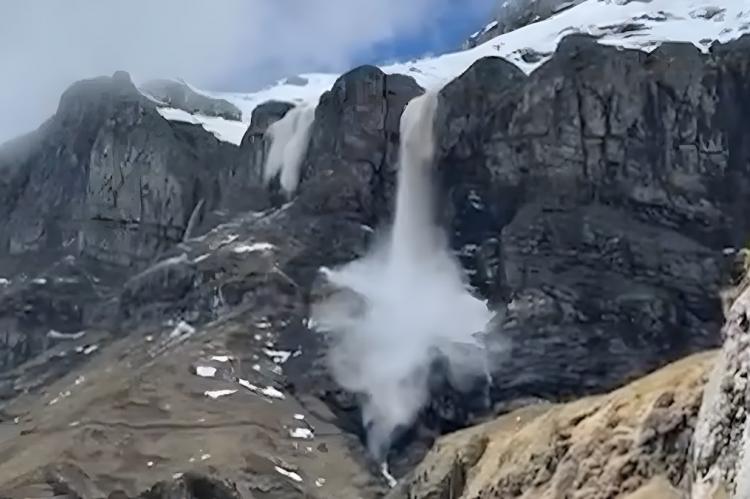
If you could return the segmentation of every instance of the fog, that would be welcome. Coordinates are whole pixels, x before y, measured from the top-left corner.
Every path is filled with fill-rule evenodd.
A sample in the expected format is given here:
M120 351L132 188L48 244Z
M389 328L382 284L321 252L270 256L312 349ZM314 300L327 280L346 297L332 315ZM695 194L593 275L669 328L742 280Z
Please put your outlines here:
M137 81L157 77L181 77L199 87L214 89L265 82L270 76L279 77L303 72L346 69L354 57L383 42L414 32L425 26L435 25L453 0L60 0L1 0L0 12L0 142L32 129L53 113L61 93L72 82L81 78L110 74L119 69L129 71Z

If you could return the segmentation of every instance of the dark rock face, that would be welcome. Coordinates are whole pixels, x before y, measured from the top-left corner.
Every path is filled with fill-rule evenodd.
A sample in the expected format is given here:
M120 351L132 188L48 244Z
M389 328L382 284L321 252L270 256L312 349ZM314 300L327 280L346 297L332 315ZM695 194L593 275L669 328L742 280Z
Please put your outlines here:
M83 81L74 85L63 95L57 114L35 133L13 144L0 157L4 198L0 212L6 222L0 234L0 252L13 255L29 252L63 251L72 245L79 253L122 266L141 266L149 262L154 256L182 240L192 217L198 226L206 213L220 206L222 195L239 186L229 183L221 184L219 172L235 161L237 148L219 141L198 126L166 121L158 115L155 105L139 93L125 73L113 77Z
M564 38L554 58L527 78L506 62L484 58L442 91L439 129L441 148L439 164L450 205L446 210L455 244L474 284L495 303L509 303L494 334L511 339L510 354L494 367L494 399L533 395L556 398L606 389L690 352L718 345L721 316L717 292L728 276L724 248L741 248L750 232L747 220L750 161L747 152L747 128L739 124L748 111L748 53L741 39L706 58L690 45L666 44L651 54L600 46L591 38L577 35Z
M142 86L142 90L169 107L181 109L190 113L219 117L229 120L241 121L242 113L236 106L225 100L212 98L197 93L184 83L179 81L159 79L147 82Z
M213 168L230 162L234 148L215 139L192 126L165 121L153 111L146 112L141 108L135 108L119 114L100 129L91 151L83 219L87 222L83 228L79 243L83 252L100 260L128 266L134 263L147 261L183 239L194 209L209 210L219 205L221 193Z
M750 406L747 389L747 381L750 368L747 355L748 335L750 331L750 265L747 252L743 251L738 257L742 267L740 281L736 287L730 289L726 311L726 322L722 330L723 345L703 393L702 403L691 445L689 480L692 494L696 497L713 493L715 497L742 497L747 496L750 490L748 475L750 468L750 458L746 450L748 443L748 410Z
M61 98L58 114L28 138L28 147L24 154L12 155L7 163L0 168L7 176L4 183L9 186L8 196L3 199L3 214L6 221L4 229L0 235L0 243L4 252L19 253L53 245L58 246L76 234L75 229L68 225L82 208L89 155L99 129L113 112L115 103L119 102L126 106L138 106L139 100L131 83L120 78L99 78L78 83L70 88Z
M310 214L348 213L357 215L362 223L374 224L381 220L387 220L390 213L395 186L395 175L398 146L400 116L409 100L423 92L412 78L401 75L386 75L376 67L363 66L347 73L337 80L332 89L321 97L315 116L307 158L303 166L303 182L295 208Z

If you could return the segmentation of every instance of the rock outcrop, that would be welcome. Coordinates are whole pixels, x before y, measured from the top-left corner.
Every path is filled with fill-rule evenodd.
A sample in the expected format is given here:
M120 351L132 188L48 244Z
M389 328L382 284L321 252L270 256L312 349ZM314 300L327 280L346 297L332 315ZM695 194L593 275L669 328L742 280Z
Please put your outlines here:
M62 251L72 245L81 253L99 260L123 266L144 266L158 254L182 240L193 212L200 203L206 211L218 207L221 196L215 169L230 163L236 147L219 141L197 126L164 120L157 112L155 105L138 91L124 72L112 77L83 81L74 85L63 95L56 115L25 141L27 145L24 154L10 155L1 167L8 195L3 199L2 215L6 221L0 236L0 247L4 253L15 255L31 252Z
M692 466L692 498L697 499L720 497L745 498L750 496L750 432L747 416L750 406L747 389L750 364L748 357L748 345L750 341L750 289L746 278L740 285L740 293L728 311L726 324L723 330L724 345L715 365L704 394L698 425L693 439Z

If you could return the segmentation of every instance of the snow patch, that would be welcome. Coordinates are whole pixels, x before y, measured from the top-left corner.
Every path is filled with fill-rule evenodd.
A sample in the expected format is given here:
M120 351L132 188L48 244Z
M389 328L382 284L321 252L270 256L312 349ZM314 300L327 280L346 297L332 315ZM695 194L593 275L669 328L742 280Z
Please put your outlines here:
M265 396L271 398L283 400L285 397L283 393L274 387L268 386L262 389L246 380L239 377L238 383L242 386L254 392Z
M280 474L291 479L296 482L302 482L303 480L300 475L292 471L286 469L279 466L275 466L275 470Z
M201 377L214 377L216 374L217 370L215 367L207 366L197 366L196 369L196 374Z
M193 260L193 263L200 263L200 262L205 260L211 256L210 252L205 254L203 254L197 257Z
M84 336L86 333L85 331L81 331L76 333L62 333L55 330L50 330L47 334L48 338L58 340L77 340Z
M282 400L286 398L285 397L283 393L275 388L270 386L267 386L267 387L261 390L260 393L268 397Z
M237 390L231 389L224 389L226 390L222 390L206 391L205 390L204 395L213 399L218 399L218 398L226 396L231 395L237 392Z
M83 347L82 353L85 355L89 355L93 353L99 349L98 345L94 344L93 345L89 345L84 348Z
M390 488L394 488L397 484L397 481L391 474L387 463L381 463L381 475L385 478L387 483Z
M247 244L239 245L233 248L233 252L238 254L254 252L267 251L272 251L275 247L274 245L266 242L261 242L259 243Z
M238 378L238 383L242 386L252 391L258 392L258 387L252 384L248 381L244 379L240 378L239 380Z
M289 434L291 438L300 439L304 439L308 440L314 438L314 433L310 429L306 428L295 428L291 430L290 429Z
M322 93L331 88L339 76L335 74L317 73L305 73L297 75L296 81L284 78L269 86L257 92L249 93L235 93L215 92L193 89L197 92L202 93L210 97L224 99L232 103L242 111L244 120L249 122L255 108L261 104L270 101L279 101L291 103L297 105L316 106ZM307 81L305 85L295 84L303 80Z

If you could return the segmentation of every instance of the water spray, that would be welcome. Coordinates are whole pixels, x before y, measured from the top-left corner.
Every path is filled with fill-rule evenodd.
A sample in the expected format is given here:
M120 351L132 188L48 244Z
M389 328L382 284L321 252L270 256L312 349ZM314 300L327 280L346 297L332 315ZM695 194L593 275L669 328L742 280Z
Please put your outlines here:
M372 248L367 255L338 269L324 271L324 275L335 292L313 306L312 318L317 330L327 332L330 341L328 364L334 378L344 389L362 396L362 412L369 452L380 465L382 475L391 486L396 485L387 463L387 455L396 432L412 425L429 400L429 376L438 358L447 365L447 380L458 390L469 389L473 380L485 378L489 372L483 341L478 337L492 317L485 302L476 298L467 289L462 269L449 250L445 235L436 223L433 190L435 138L434 123L438 102L437 93L428 93L410 101L402 115L395 216L388 240Z

